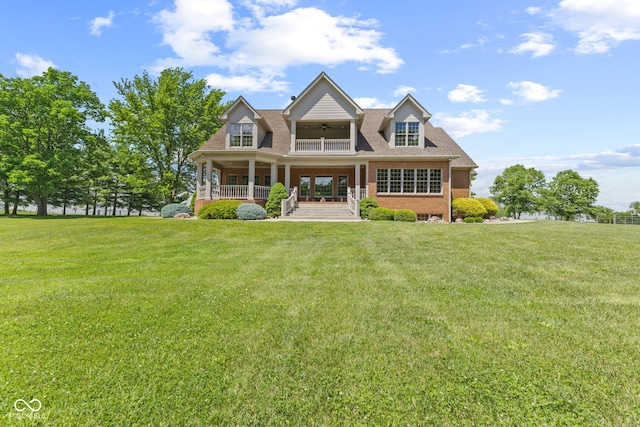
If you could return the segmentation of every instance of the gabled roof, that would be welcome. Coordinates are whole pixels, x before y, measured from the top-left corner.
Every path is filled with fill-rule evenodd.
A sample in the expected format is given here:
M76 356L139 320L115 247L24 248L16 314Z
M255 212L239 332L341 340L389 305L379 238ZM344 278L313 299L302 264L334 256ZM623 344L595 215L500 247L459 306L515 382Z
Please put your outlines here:
M381 124L380 130L383 131L391 120L394 118L396 112L406 104L411 103L418 112L420 112L425 123L428 122L431 117L431 115L411 94L407 94L396 106L387 113L384 119Z
M227 121L229 113L235 109L241 104L247 107L253 115L253 118L259 122L269 131L271 131L270 127L269 127L268 123L261 114L250 105L243 96L239 96L233 103L220 117L223 122Z
M292 109L302 101L300 100L305 98L319 83L324 81L334 88L355 110L357 115L361 118L364 114L364 112L352 98L348 95L323 71L314 81L305 88L299 96L295 97L289 105L282 111L283 116L288 117L291 113Z
M431 114L410 94L407 94L387 115L388 118L393 118L396 112L406 103L412 103L422 114L425 122L431 118Z

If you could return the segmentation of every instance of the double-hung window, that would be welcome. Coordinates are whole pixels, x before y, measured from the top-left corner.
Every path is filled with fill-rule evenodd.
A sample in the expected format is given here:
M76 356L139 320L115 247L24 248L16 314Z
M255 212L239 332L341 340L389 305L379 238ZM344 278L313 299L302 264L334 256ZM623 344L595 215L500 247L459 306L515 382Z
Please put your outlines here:
M230 147L253 147L253 123L235 123L231 124Z
M416 147L419 146L419 122L395 122L395 146L398 147L412 146Z
M378 169L376 179L377 193L382 194L442 194L442 169Z

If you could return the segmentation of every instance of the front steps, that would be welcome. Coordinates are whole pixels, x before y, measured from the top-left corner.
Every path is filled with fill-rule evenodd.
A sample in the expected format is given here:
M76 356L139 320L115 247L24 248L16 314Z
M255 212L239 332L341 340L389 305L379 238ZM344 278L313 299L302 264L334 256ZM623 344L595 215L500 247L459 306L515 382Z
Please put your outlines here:
M361 219L355 217L349 210L346 203L339 203L305 202L298 202L298 207L280 220L303 221L358 221Z

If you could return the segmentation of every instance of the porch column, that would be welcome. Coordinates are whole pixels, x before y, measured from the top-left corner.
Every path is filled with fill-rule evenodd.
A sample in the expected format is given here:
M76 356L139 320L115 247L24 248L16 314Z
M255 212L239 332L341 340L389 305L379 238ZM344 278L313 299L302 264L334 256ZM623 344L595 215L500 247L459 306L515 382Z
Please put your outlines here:
M203 178L202 174L203 170L203 163L199 162L197 164L197 182L196 195L196 199L200 199L200 192L201 188L203 185Z
M296 121L291 119L290 123L291 127L290 140L291 145L290 150L291 152L295 152L296 138Z
M369 186L368 188L369 180L369 162L365 163L365 197L369 197Z
M356 200L360 200L360 196L361 180L360 176L361 174L361 164L357 163L356 162L355 169L355 198Z
M275 163L271 163L271 183L272 187L277 181L278 183L278 167L277 163L273 162Z
M205 190L205 199L210 200L211 198L211 181L212 165L212 161L211 159L207 159L206 165Z
M289 164L285 164L285 187L288 193L291 187L290 176L290 166Z
M357 136L356 122L355 119L351 119L353 120L350 120L350 149L351 151L355 151Z
M248 175L248 192L247 196L248 200L254 200L254 192L255 170L255 159L249 159Z

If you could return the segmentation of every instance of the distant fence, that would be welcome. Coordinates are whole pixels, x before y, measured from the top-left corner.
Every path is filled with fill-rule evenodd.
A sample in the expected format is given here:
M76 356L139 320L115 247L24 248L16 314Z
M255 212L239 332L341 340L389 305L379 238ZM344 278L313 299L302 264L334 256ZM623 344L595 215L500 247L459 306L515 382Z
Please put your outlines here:
M636 215L621 215L616 214L609 216L600 216L595 219L597 223L607 224L626 225L640 225L640 216Z

